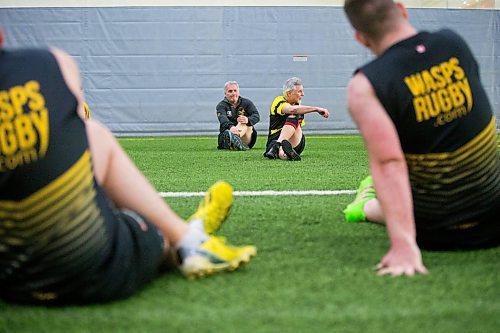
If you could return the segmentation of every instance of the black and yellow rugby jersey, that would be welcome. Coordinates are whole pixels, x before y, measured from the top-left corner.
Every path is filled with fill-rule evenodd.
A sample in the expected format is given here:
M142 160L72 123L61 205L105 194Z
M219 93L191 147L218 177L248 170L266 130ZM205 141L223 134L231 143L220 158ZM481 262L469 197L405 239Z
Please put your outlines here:
M408 165L412 190L417 228L431 228L448 227L470 222L500 204L500 160L496 140L496 128L495 119L485 91L480 81L478 65L467 45L456 33L446 29L434 33L422 32L391 47L376 59L359 69L370 80L378 98L395 124Z
M270 119L268 137L268 144L272 140L278 139L279 134L284 126L289 115L285 114L282 110L285 105L291 105L285 100L284 96L277 96L274 100L270 108ZM296 115L297 118L300 119L300 125L303 126L304 124L304 115Z
M29 294L36 299L53 300L66 291L77 289L79 285L88 284L89 272L98 271L112 247L106 240L106 234L112 233L112 227L106 225L105 221L111 210L100 188L96 185L83 122L77 115L77 100L67 87L56 60L49 50L20 50L16 51L1 51L0 56L0 283L3 292Z

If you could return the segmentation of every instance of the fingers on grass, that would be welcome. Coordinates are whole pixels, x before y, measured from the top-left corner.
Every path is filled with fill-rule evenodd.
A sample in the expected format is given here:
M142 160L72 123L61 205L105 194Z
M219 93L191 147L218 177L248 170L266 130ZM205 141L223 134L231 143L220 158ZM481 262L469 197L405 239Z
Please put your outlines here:
M418 267L408 266L404 266L390 267L379 264L376 269L377 271L377 275L382 276L387 275L395 277L404 276L412 277L413 276L418 273L423 274L428 274L428 273L427 269L423 266Z

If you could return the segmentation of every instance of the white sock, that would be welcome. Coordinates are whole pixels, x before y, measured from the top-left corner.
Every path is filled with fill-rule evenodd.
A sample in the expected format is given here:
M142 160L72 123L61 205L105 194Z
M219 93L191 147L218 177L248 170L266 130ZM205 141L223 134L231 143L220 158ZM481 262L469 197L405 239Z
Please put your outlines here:
M196 248L203 243L210 237L205 233L202 225L200 229L198 221L200 220L193 220L189 225L188 230L186 234L181 240L178 245L178 249L183 249L183 250Z
M202 220L198 218L190 221L189 224L198 229L202 231L204 231L204 224Z

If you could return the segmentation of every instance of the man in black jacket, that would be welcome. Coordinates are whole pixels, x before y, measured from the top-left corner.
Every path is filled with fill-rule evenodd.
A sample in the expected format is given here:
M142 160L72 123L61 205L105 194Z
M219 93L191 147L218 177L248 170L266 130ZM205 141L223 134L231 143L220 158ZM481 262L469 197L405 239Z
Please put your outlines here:
M218 140L218 149L243 150L248 150L254 146L257 138L257 133L254 127L260 120L259 112L251 100L240 96L239 87L237 81L227 81L224 86L225 97L216 107L216 113L220 124Z

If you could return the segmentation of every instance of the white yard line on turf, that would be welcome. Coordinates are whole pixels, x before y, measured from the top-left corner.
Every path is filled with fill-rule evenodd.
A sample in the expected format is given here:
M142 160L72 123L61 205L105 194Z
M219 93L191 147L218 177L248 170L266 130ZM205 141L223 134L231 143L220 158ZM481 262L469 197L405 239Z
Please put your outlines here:
M284 196L282 195L291 196L319 195L341 195L354 194L357 192L354 190L322 190L282 191L275 191L270 190L266 191L234 191L233 196L240 196L244 197L249 196ZM161 197L201 197L205 195L205 192L159 192Z

